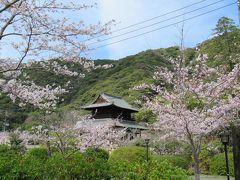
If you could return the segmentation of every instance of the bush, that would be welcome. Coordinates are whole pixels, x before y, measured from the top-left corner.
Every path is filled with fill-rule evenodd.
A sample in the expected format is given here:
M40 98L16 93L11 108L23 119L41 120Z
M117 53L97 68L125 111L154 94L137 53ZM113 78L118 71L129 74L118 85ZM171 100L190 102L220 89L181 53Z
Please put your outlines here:
M11 174L15 175L14 179L44 179L45 165L46 160L42 159L39 158L39 157L31 155L26 153L21 159L18 164L16 164L12 170Z
M86 164L84 160L83 154L80 152L75 152L75 153L68 155L65 160L66 165L65 167L68 174L68 178L66 179L86 179L86 172L85 167L86 169Z
M152 157L154 158L153 159L157 161L157 162L161 162L166 161L170 163L175 167L179 167L183 169L187 169L186 170L188 169L189 163L187 159L179 155L156 155Z
M89 177L94 173L90 171L89 170L89 166L82 153L80 152L70 152L64 156L61 153L57 152L51 156L46 163L46 169L45 176L49 179L91 179L87 177Z
M84 152L84 156L87 158L95 158L93 159L97 158L104 159L104 160L108 160L109 156L109 153L106 151L102 149L96 148L89 148Z
M124 161L118 161L113 165L115 166L110 166L110 173L112 178L110 179L146 179L151 180L160 179L158 180L165 179L186 179L187 175L186 171L180 168L176 167L175 167L170 163L166 161L160 162L154 161L154 160L148 162L144 161L140 163L127 163Z
M84 152L85 153L70 151L64 155L58 152L53 153L52 156L48 156L47 150L43 148L34 148L29 150L24 154L18 152L20 151L14 151L8 146L0 146L0 179L59 179L109 179L108 153L106 151L98 149L89 149Z
M204 174L209 174L210 172L209 167L211 160L213 157L221 152L222 152L223 149L221 148L223 147L221 142L217 139L209 141L210 140L206 139L208 141L202 144L199 156L200 164L201 173Z
M88 148L83 154L85 162L84 175L85 173L85 179L109 179L109 167L108 163L109 153L104 150L96 148L97 149Z
M170 163L166 161L154 161L145 162L145 149L141 147L129 147L116 149L111 155L111 156L108 160L108 154L106 151L99 149L87 149L84 153L78 152L70 151L64 155L58 152L53 153L52 156L48 156L46 149L42 148L34 148L29 150L23 154L18 151L13 151L10 147L5 145L6 146L0 146L0 179L6 180L13 179L87 179L94 179L98 180L105 179L151 179L157 179L161 178L167 179L170 177L181 177L186 175L186 173L183 169L175 167Z
M151 180L160 179L164 180L167 179L187 179L187 172L181 168L177 167L175 167L170 163L166 160L165 160L161 162L155 161L151 162L151 163L148 167L148 174L147 179Z
M11 179L15 178L11 175L11 172L15 165L18 164L21 158L21 153L20 155L18 151L14 151L14 150L9 147L11 146L4 145L0 145L0 179L4 179L3 180L7 179Z
M69 179L67 169L68 166L68 170L70 168L67 164L64 157L61 153L53 153L51 157L46 161L46 169L45 176L49 179Z
M210 155L210 153L206 148L205 146L204 148L202 148L199 155L200 165L201 173L204 174L209 174L209 165L211 161L211 158L214 157Z
M159 161L155 160L153 156L149 162L146 162L146 149L143 147L138 147L132 146L134 147L124 147L116 149L110 154L109 163L110 172L112 180L113 179L159 179L160 177L164 179L168 179L175 176L178 177L186 176L186 171L181 168L177 167L167 160L166 159ZM176 157L172 157L172 162L173 160ZM185 161L182 158L181 161ZM179 162L183 167L181 163Z
M28 154L42 160L47 160L49 157L47 149L43 148L39 147L41 148L33 148L29 150L28 150L27 154Z
M0 147L0 155L4 154L2 153L8 153L11 149L9 148L11 147L5 144L1 144Z
M144 147L130 146L132 147L123 147L116 149L110 154L109 161L110 165L116 163L118 161L122 161L134 163L132 162L141 162L145 160L146 158L146 151Z
M140 173L141 169L141 167L137 167L137 164L143 163L145 161L146 157L146 149L142 147L133 146L129 147L121 147L117 149L114 150L110 155L108 162L110 170L111 177L117 179L126 179L127 176L130 179L136 179L136 171Z
M225 155L224 153L223 153L222 153L215 155L210 161L210 173L216 175L225 175L226 173ZM229 172L230 176L233 176L234 175L233 158L233 154L231 153L228 154L229 166Z
M14 177L14 179L43 179L47 176L45 176L46 167L46 163L49 157L46 149L44 148L35 148L28 150L22 157L18 157L18 163L14 165L14 166L11 171L10 174L11 177Z

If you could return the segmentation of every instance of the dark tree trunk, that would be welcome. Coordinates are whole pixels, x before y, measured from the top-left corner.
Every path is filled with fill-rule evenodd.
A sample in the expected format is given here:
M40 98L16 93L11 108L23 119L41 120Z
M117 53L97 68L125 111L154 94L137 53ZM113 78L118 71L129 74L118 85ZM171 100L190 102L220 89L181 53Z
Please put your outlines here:
M187 132L188 136L187 136L189 141L191 145L193 158L194 162L194 172L195 180L200 180L200 166L199 155L201 142L201 138L200 137L199 142L194 142L193 137L192 139L192 135L189 130L187 126L186 128Z
M193 151L194 165L194 172L195 180L200 180L200 172L199 161L198 152L197 154L196 149L194 153Z
M236 127L233 127L232 130L232 136L233 150L234 166L234 168L235 180L240 180L240 129Z
M196 145L190 135L189 138L191 144L192 152L194 163L194 172L195 180L200 180L200 168L199 164L200 164L199 158L200 144L198 145Z

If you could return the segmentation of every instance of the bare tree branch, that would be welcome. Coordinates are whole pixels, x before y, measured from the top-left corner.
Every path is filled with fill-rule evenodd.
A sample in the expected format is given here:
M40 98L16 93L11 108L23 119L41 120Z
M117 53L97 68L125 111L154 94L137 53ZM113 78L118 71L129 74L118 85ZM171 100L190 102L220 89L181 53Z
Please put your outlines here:
M20 1L21 0L14 0L8 4L5 5L5 8L4 6L1 10L0 8L0 13L1 13L8 9L9 8L13 5Z
M18 70L20 66L22 63L22 62L27 55L29 51L31 44L31 40L32 36L30 35L28 39L27 46L22 57L21 58L16 68L14 69ZM30 27L30 30L32 34L32 27Z
M3 35L6 29L11 23L13 19L17 16L17 14L13 14L8 20L5 24L1 29L0 34L0 40L5 36Z

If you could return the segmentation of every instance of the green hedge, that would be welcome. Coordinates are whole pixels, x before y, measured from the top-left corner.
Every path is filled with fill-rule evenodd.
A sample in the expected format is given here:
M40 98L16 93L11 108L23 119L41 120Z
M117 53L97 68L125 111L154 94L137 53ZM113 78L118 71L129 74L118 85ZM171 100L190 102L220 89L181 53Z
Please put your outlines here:
M211 158L209 166L210 168L210 173L216 175L226 175L226 167L225 154L223 153L221 153L216 155L212 158ZM229 172L230 176L233 176L234 174L233 157L233 154L231 153L228 154L229 166Z
M0 179L3 180L22 179L26 180L35 179L43 179L56 180L61 179L65 180L90 179L98 180L123 179L147 179L151 180L160 179L186 179L187 175L185 170L175 166L166 160L160 162L152 159L148 162L146 162L145 157L146 153L145 148L139 147L127 147L114 150L110 156L106 151L99 149L88 149L82 153L78 151L70 151L66 154L62 154L58 152L54 152L51 156L49 156L46 149L42 148L34 148L20 154L19 151L13 150L8 146L0 146Z
M94 150L89 149L82 153L78 151L76 152L72 151L64 155L58 152L53 153L52 156L48 156L46 149L42 148L34 148L29 150L24 154L18 153L17 151L11 150L11 148L7 146L0 146L0 179L6 180L19 179L55 179L70 179L109 179L108 157L108 153L103 150L94 149Z

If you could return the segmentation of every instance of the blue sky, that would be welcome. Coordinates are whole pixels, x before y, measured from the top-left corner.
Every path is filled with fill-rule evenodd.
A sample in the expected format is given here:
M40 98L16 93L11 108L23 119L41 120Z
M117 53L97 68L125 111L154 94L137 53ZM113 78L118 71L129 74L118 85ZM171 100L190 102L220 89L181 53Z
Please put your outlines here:
M97 2L97 8L85 12L84 18L90 22L98 21L99 20L104 23L112 19L116 20L116 26L112 27L113 31L160 15L200 1L201 0L196 0L192 1L188 0L100 0L96 1L88 0L87 3ZM149 49L154 49L178 45L180 42L180 36L181 22L180 24L168 27L152 33L146 34L142 36L118 43L106 46L89 52L88 57L95 59L118 59ZM237 4L231 6L191 20L184 23L185 37L185 47L193 47L198 43L211 37L212 31L220 17L225 16L232 18L237 24L238 20ZM222 0L220 3L219 0L205 0L205 1L189 8L168 15L123 31L114 33L111 35L99 38L100 41L103 39L146 26L190 11L213 3L218 2L214 5L208 7L195 12L183 15L178 18L159 24L155 26L112 39L102 42L100 42L88 46L92 47L96 47L134 36L138 34L165 26L169 24L174 23L217 8L235 2L234 0ZM90 43L95 41L91 41Z
M72 19L74 21L84 20L85 24L92 24L100 22L105 23L113 19L116 21L116 25L112 27L112 31L126 27L152 18L192 4L199 2L198 4L182 10L147 22L137 26L113 33L107 36L103 36L89 42L87 44L96 42L97 43L89 45L89 48L95 48L101 46L106 46L87 52L86 57L90 59L118 59L141 52L148 49L152 49L163 48L178 45L180 44L180 31L182 23L164 28L160 30L134 38L114 44L106 45L111 43L156 29L187 19L200 14L223 6L237 1L235 0L157 0L83 0L79 2L79 0L72 0L78 3L92 4L97 3L97 5L92 8L84 10L76 14L63 14L68 18ZM238 24L238 12L237 3L228 7L222 9L191 20L184 23L184 33L185 47L193 47L197 44L211 37L212 32L219 18L223 16L226 16L232 19ZM9 50L8 46L3 46L0 52L0 57L17 57L19 53ZM104 41L102 40L116 36L136 29L140 29L140 30L121 36ZM215 4L191 13L188 12L211 4ZM178 16L179 17L161 23L157 23L167 19ZM143 29L142 27L148 26L155 23L159 24ZM44 58L48 58L48 53L44 54ZM66 3L66 0L58 0Z

